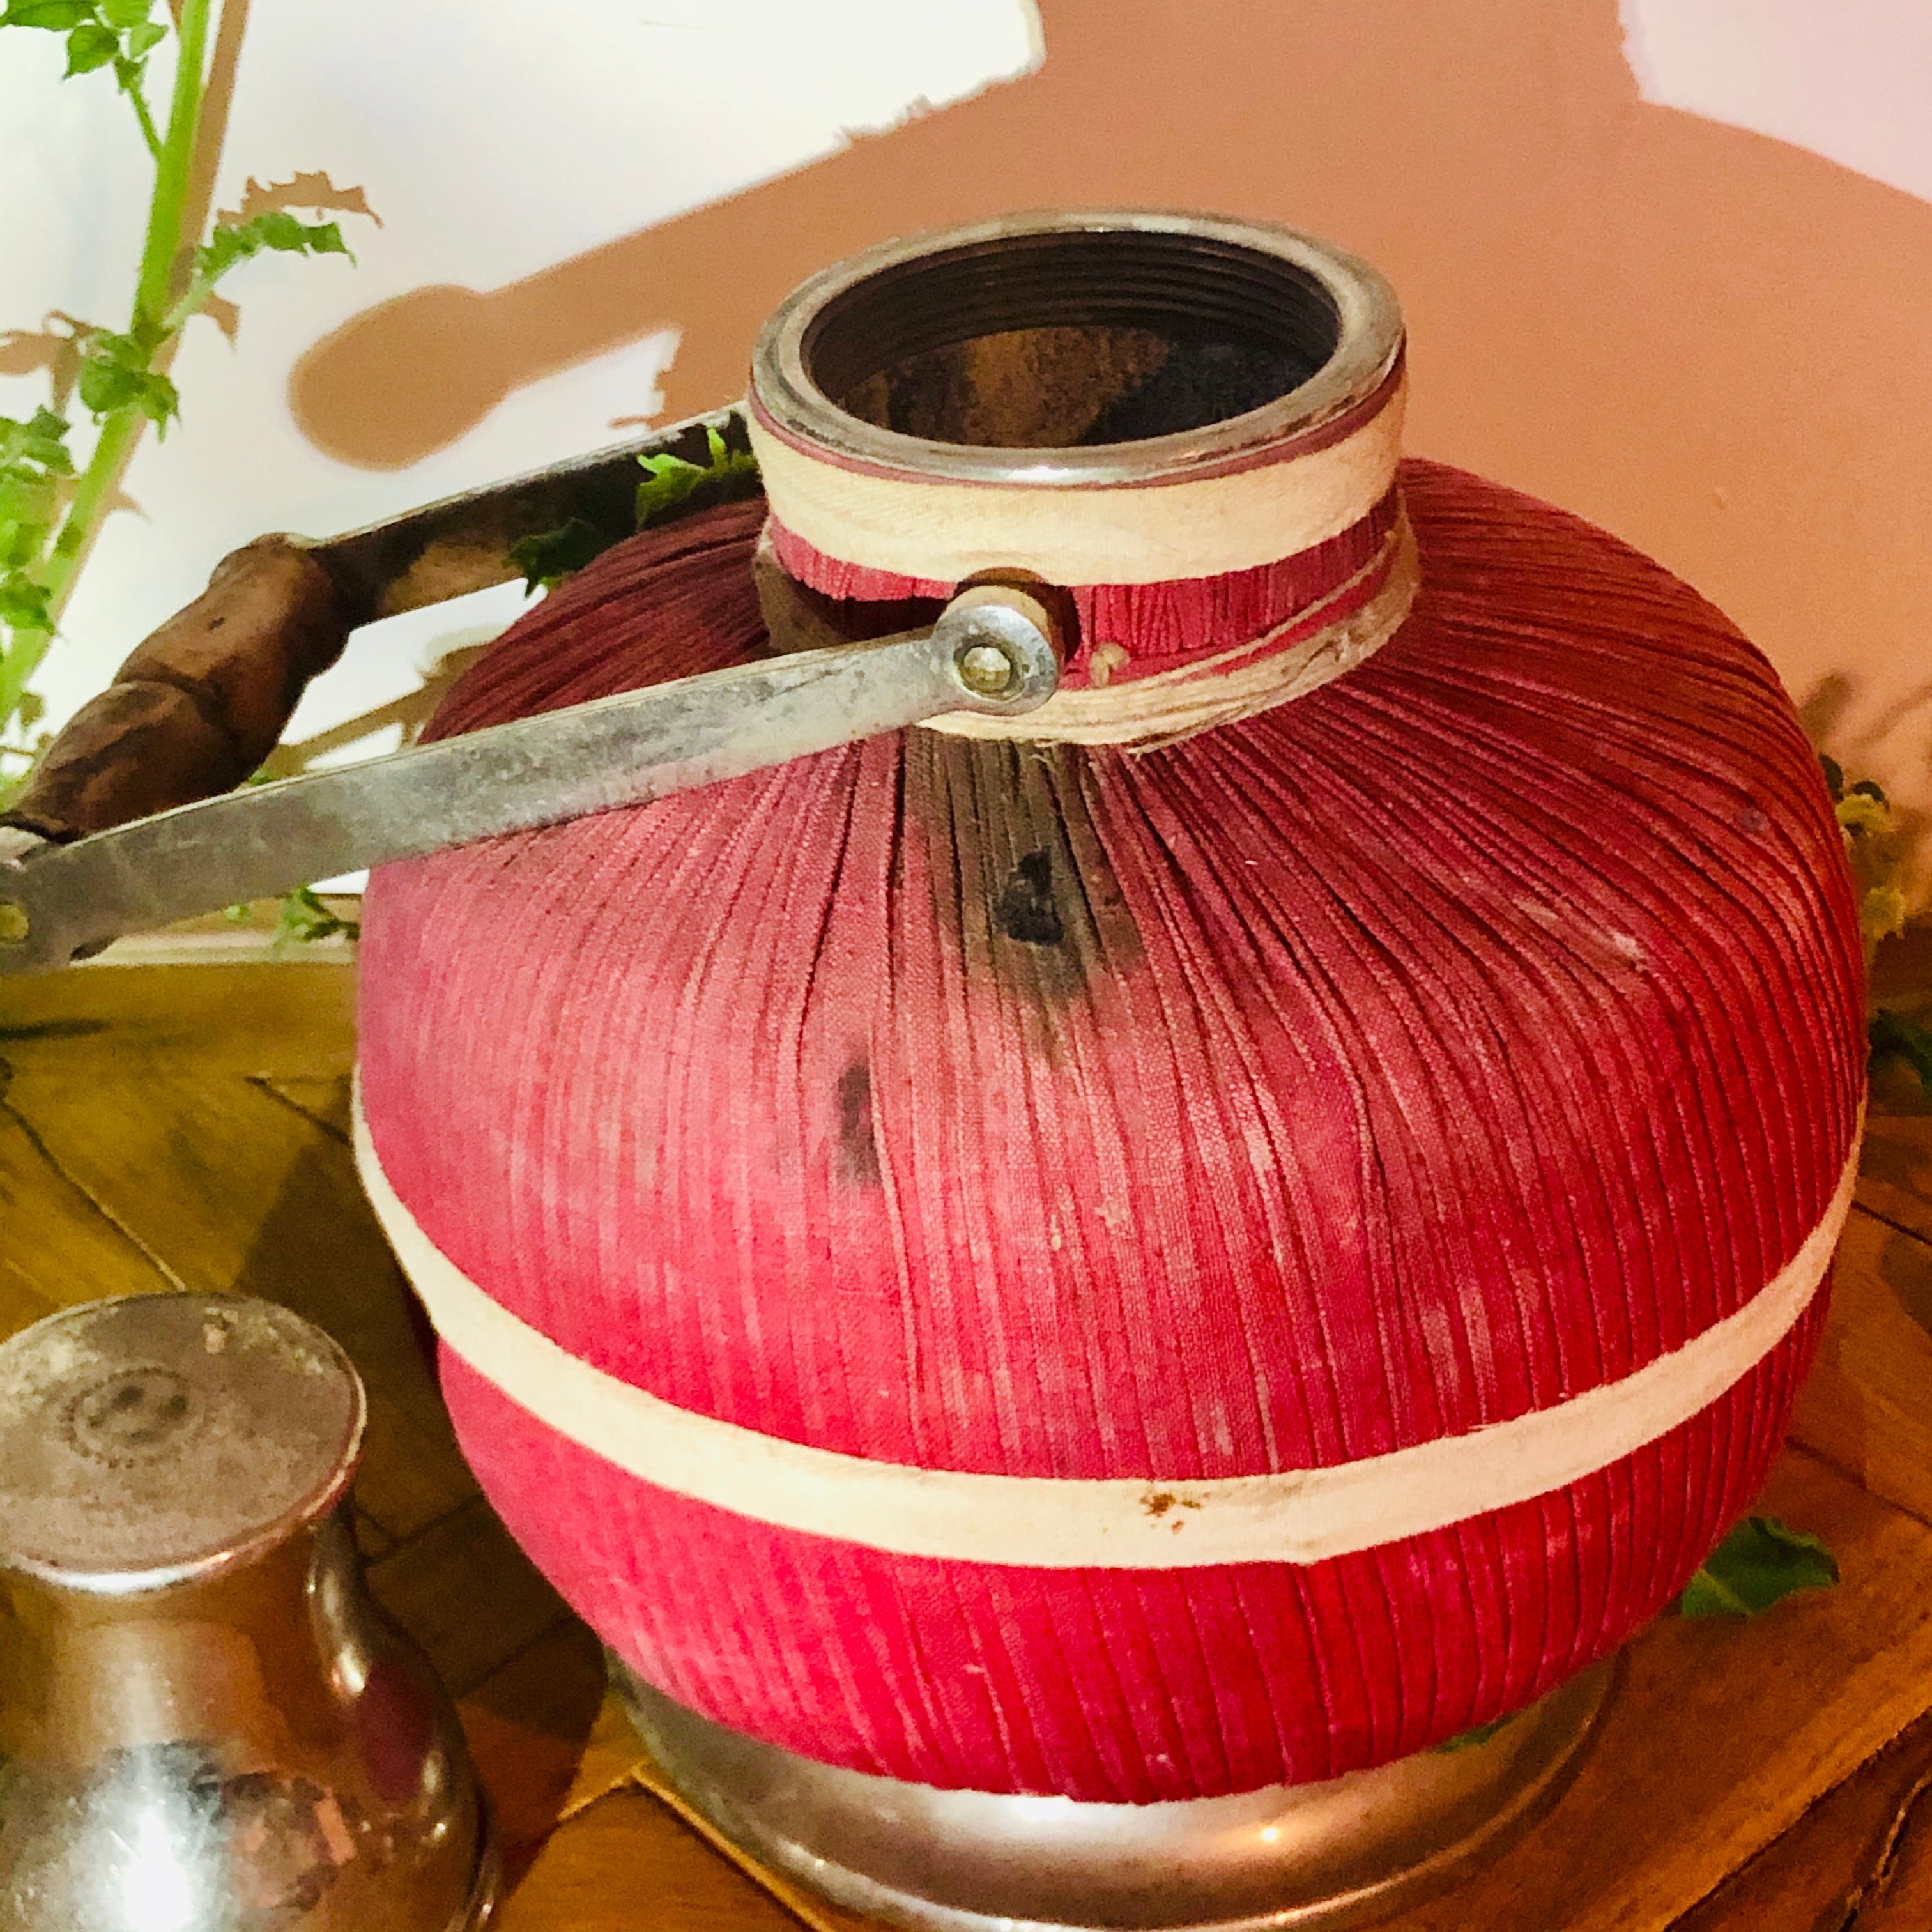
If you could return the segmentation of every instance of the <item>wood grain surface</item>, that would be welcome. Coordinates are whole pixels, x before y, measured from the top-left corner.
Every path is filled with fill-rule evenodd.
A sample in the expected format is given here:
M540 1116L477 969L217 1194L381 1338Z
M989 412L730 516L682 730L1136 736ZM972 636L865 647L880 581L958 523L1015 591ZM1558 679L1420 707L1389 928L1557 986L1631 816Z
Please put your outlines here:
M359 1195L346 1142L353 969L301 962L87 967L44 980L0 982L0 1334L97 1295L181 1288L262 1294L296 1308L338 1336L370 1387L370 1450L358 1490L358 1532L376 1592L424 1645L460 1703L508 1848L514 1886L498 1922L508 1932L724 1932L797 1926L852 1932L860 1921L747 1876L653 1792L621 1714L605 1695L598 1646L503 1533L458 1456L438 1397L423 1324ZM1634 1640L1600 1739L1570 1790L1540 1826L1458 1890L1390 1922L1401 1932L1926 1932L1932 1908L1932 1111L1907 1084L1878 1082L1858 1202L1839 1254L1834 1309L1816 1371L1762 1507L1830 1542L1844 1570L1838 1589L1792 1598L1756 1622L1660 1620Z

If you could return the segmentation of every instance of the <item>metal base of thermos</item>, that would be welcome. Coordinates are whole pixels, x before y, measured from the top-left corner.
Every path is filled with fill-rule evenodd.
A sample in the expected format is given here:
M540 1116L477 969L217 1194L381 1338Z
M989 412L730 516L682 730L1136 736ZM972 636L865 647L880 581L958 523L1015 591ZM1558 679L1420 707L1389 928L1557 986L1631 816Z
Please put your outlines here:
M1196 1800L1137 1805L938 1789L831 1767L727 1730L683 1708L641 1681L614 1655L612 1679L663 1780L691 1810L753 1862L848 1909L920 1932L1324 1932L1367 1923L1451 1883L1523 1832L1558 1798L1581 1762L1611 1691L1613 1664L1604 1662L1549 1694L1479 1744L1432 1751L1325 1782Z

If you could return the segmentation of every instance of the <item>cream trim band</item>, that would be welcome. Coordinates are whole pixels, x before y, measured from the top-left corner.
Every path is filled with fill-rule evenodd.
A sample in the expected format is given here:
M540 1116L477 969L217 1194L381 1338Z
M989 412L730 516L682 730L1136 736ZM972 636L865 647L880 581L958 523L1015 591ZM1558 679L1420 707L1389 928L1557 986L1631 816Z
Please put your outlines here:
M1014 718L957 711L923 721L920 728L975 739L1066 742L1150 749L1300 698L1356 668L1390 640L1407 618L1420 584L1417 547L1406 515L1401 515L1371 562L1334 590L1260 636L1214 655L1162 672L1085 688L1063 686L1036 709ZM1321 614L1378 576L1383 580L1369 599L1344 616L1286 646L1276 640L1319 621Z
M1682 1347L1617 1382L1504 1423L1340 1466L1223 1480L1055 1479L951 1472L878 1462L797 1444L677 1408L573 1356L490 1298L434 1245L394 1192L376 1156L358 1096L353 1124L357 1166L376 1215L446 1345L535 1419L647 1484L774 1526L907 1556L1028 1568L1168 1570L1267 1562L1306 1564L1426 1533L1551 1492L1610 1465L1695 1416L1732 1386L1785 1337L1810 1302L1825 1275L1853 1196L1857 1139L1830 1206L1790 1262L1746 1304Z
M828 557L949 585L986 570L1022 568L1063 585L1148 584L1222 574L1263 566L1310 548L1360 520L1393 487L1400 456L1406 381L1370 420L1327 448L1237 472L1164 484L1116 488L955 483L896 477L836 464L802 452L750 416L751 440L772 513L784 527Z

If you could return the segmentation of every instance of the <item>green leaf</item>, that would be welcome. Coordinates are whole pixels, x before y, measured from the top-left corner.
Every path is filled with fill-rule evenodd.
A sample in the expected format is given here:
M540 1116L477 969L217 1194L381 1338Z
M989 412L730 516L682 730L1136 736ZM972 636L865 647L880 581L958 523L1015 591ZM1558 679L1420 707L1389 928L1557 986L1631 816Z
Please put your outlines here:
M167 422L178 415L178 394L171 382L158 374L109 357L90 356L82 363L77 388L82 403L98 418L131 407L138 410L164 430Z
M133 407L153 420L164 434L167 423L178 415L178 394L172 382L148 366L154 352L165 338L164 332L153 322L142 322L124 334L100 330L88 337L76 387L83 404L98 418Z
M1890 884L1874 886L1862 895L1858 910L1860 930L1868 946L1875 947L1881 940L1904 931L1906 919L1906 903L1902 888Z
M1875 797L1870 790L1856 786L1846 792L1834 806L1834 814L1841 828L1848 834L1870 833L1882 837L1894 829L1888 806L1881 794Z
M340 934L353 940L360 938L360 922L341 919L321 901L312 888L303 886L284 897L272 944L276 948L285 950L292 945L311 943Z
M0 517L27 514L23 506L30 501L52 495L62 480L44 469L26 462L0 463Z
M8 577L29 572L43 560L50 530L46 524L0 524L0 572Z
M47 590L16 572L0 578L0 623L15 631L50 632L52 626Z
M64 478L54 471L24 462L0 464L0 519L44 515L51 506Z
M30 464L59 476L70 476L74 472L72 459L64 444L70 426L62 417L44 406L26 423L0 417L0 464Z
M22 540L22 532L37 530L44 536L54 515L58 487L55 478L21 465L0 468L0 530L8 533L0 538L0 556Z
M128 32L125 46L126 56L130 62L140 63L166 37L167 28L162 23L144 22L134 27Z
M528 593L551 588L622 539L622 532L610 533L582 518L573 518L558 529L523 539L508 552L508 562L524 575Z
M313 254L340 254L353 259L336 222L306 225L284 210L272 210L237 225L217 227L208 243L195 253L193 272L196 280L212 286L239 262L266 251Z
M124 334L103 329L93 330L84 338L87 350L145 368L152 356L166 339L166 331L160 323L144 316L137 317Z
M646 480L638 485L636 498L636 521L641 530L653 516L680 504L688 496L706 473L704 467L667 453L639 457L639 464L646 472Z
M1881 1008L1876 1012L1868 1026L1871 1070L1875 1072L1882 1064L1892 1058L1903 1059L1912 1070L1928 1094L1932 1094L1932 1031L1890 1010Z
M1688 1618L1758 1615L1791 1593L1831 1587L1840 1580L1838 1564L1824 1543L1815 1536L1792 1530L1774 1518L1753 1516L1736 1525L1687 1586L1680 1603L1681 1614Z
M31 471L15 468L0 472L0 572L28 567L40 560L57 516L57 480Z
M116 59L114 70L117 86L122 92L134 104L151 151L158 158L158 138L154 134L148 113L142 88L146 64L145 59L136 60L123 57Z
M109 26L124 32L140 28L148 22L153 0L95 0L100 16Z
M700 493L722 501L734 500L755 491L759 476L755 460L748 452L733 451L715 429L707 428L709 464L695 464L668 453L640 456L637 460L646 473L635 494L633 530L612 529L575 516L556 530L524 538L508 552L508 562L524 574L529 591L550 589L605 550Z
M120 38L110 28L88 22L76 27L68 34L66 77L70 77L104 67L114 60L120 52Z
M0 26L20 26L65 32L96 19L94 0L12 0L4 15L0 15Z
M733 500L754 489L758 474L756 460L749 452L732 451L715 428L706 426L709 466L697 464L668 453L639 457L638 462L646 473L636 494L635 520L639 530L689 499L704 485L715 488L721 500Z

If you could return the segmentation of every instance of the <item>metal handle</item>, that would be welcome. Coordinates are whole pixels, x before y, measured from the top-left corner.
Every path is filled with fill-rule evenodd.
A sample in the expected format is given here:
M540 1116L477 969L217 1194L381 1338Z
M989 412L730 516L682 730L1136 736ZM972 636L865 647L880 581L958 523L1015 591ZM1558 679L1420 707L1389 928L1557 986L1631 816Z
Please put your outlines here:
M62 844L230 789L251 775L276 744L306 685L338 660L351 628L516 577L512 547L536 532L573 526L610 543L634 530L638 460L669 457L701 468L719 446L742 454L747 432L736 406L692 418L620 446L510 478L326 540L266 536L224 559L202 596L154 632L126 661L110 688L82 708L58 737L12 810L0 815L0 854L20 850L35 838ZM756 472L740 468L712 476L683 503L657 509L654 526L756 488Z
M269 535L229 555L214 570L207 591L137 646L107 689L84 705L56 738L14 808L0 817L0 824L62 844L230 789L251 776L275 746L306 685L338 658L350 632L364 616L297 538Z
M0 974L50 970L115 937L364 867L651 800L830 748L952 710L1019 714L1043 704L1058 684L1061 644L1049 606L1023 589L982 584L957 596L929 630L762 661L568 707L377 758L190 804L64 845L36 844L14 858L0 842Z

